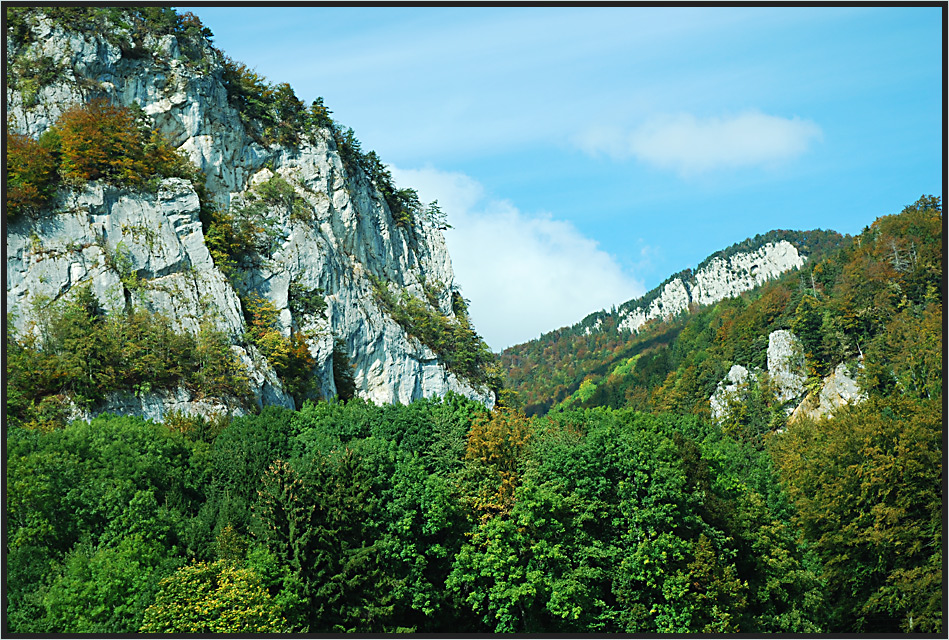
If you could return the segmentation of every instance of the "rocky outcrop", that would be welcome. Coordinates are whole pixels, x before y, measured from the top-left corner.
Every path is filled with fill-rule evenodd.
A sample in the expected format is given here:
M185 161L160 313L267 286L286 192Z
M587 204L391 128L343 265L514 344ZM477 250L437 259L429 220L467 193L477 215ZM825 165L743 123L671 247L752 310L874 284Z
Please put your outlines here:
M691 300L703 305L710 304L729 297L733 297L775 278L786 271L803 266L804 260L794 245L787 241L780 241L776 243L768 243L754 251L738 253L727 258L715 257L704 267L694 273L694 284L691 288Z
M794 334L787 330L780 330L770 333L767 354L767 367L772 389L778 401L782 403L787 403L801 397L805 391L806 372L803 351L800 342Z
M191 415L198 415L207 417L224 415L239 416L246 415L247 411L238 398L197 398L192 392L182 387L172 390L168 390L138 395L128 392L111 393L102 403L88 411L77 411L74 417L89 420L96 415L107 412L118 415L132 415L155 421L164 421L170 414ZM275 402L268 404L280 404Z
M736 296L768 281L789 270L801 267L805 259L791 242L783 241L769 242L753 251L737 253L728 257L714 257L705 265L692 274L685 277L676 277L638 301L632 301L622 306L619 312L618 330L638 332L645 323L654 318L666 319L688 310L691 304L706 305L723 299Z
M89 183L79 191L63 191L54 215L42 216L35 220L23 217L11 221L7 229L7 309L28 310L31 300L43 297L55 300L80 283L89 282L103 307L109 311L121 310L126 305L122 276L134 275L141 286L129 291L135 302L166 313L178 331L197 332L201 320L212 318L217 326L236 339L244 333L244 323L237 294L214 264L205 243L199 215L199 199L190 183L180 179L164 180L155 195L122 190L99 182ZM20 332L30 317L22 313L15 316L15 327Z
M756 370L751 371L740 365L733 365L726 376L717 386L709 400L713 419L720 421L727 416L732 402L741 401L744 393L752 382L760 384L767 378L767 383L777 402L784 405L790 423L803 417L816 419L830 414L839 407L849 403L857 403L866 399L866 394L861 391L847 364L839 363L833 373L822 380L820 388L805 395L807 378L804 357L799 339L791 331L779 330L770 333L767 355L767 372ZM861 368L863 364L858 361L856 367Z
M848 366L844 363L840 363L830 375L823 379L820 389L808 394L800 405L796 407L790 416L789 423L802 418L818 419L829 415L838 408L847 404L856 404L866 399L866 394L860 390L858 385ZM861 368L863 364L859 364L857 368Z
M733 365L724 379L719 383L710 399L711 413L713 419L719 421L727 415L730 403L740 400L742 390L747 386L750 373L746 368L740 365Z
M294 146L265 145L247 133L238 113L229 103L220 54L207 46L199 63L182 55L174 35L144 40L150 55L130 56L101 35L68 32L42 16L32 23L31 55L52 57L63 68L59 77L27 101L19 90L8 88L8 120L12 131L38 137L68 107L100 96L122 105L138 104L167 138L206 174L208 195L222 209L242 201L256 186L276 176L290 185L303 205L296 211L273 205L267 213L276 221L276 242L261 264L242 272L238 288L214 265L202 227L198 194L187 180L165 179L156 193L123 189L96 182L60 193L53 209L34 219L20 218L8 226L7 309L13 311L16 331L27 330L34 301L59 299L79 284L88 283L104 308L114 310L130 302L167 315L179 331L196 332L202 323L211 323L232 338L233 348L247 367L257 404L294 405L267 360L243 338L247 329L237 288L256 292L278 308L283 334L305 329L310 354L317 360L318 388L325 398L335 394L332 351L340 340L353 367L357 395L378 402L403 402L455 392L493 406L493 393L450 372L433 351L408 334L374 299L371 277L425 301L434 289L439 313L453 317L452 292L458 289L441 231L420 215L411 225L397 225L380 191L360 170L345 166L329 129L317 129ZM161 417L169 408L208 413L177 390L142 399L115 398L104 409ZM291 311L290 284L322 292L327 308L318 314ZM8 56L18 53L8 41Z

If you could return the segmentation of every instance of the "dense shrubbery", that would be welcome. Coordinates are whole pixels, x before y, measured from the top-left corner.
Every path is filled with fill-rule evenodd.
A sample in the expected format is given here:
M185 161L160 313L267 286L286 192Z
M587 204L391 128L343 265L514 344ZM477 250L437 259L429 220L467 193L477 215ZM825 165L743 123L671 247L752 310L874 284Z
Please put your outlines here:
M841 408L830 421L800 420L789 426L786 432L774 437L773 449L780 473L798 510L793 519L807 544L819 555L827 593L828 628L870 634L944 631L943 568L944 478L942 465L945 422L942 395L921 400L903 396L873 397L864 405Z
M260 142L266 145L276 144L295 146L300 142L302 133L306 130L308 113L303 102L298 99L289 84L270 85L264 77L258 74L244 64L225 57L224 62L224 81L231 104L237 109L246 130Z
M44 137L39 142L25 135L6 133L6 168L7 184L6 205L8 219L24 213L35 215L49 204L56 191L58 162L56 151L49 136Z
M274 633L287 632L286 624L279 612L280 608L261 583L261 579L253 569L241 567L225 559L210 564L196 563L182 568L160 582L155 602L146 609L140 631L144 633Z
M191 177L192 169L187 159L168 144L156 130L150 130L146 115L140 109L113 105L102 99L95 99L86 104L72 107L61 115L52 131L59 138L60 174L67 183L80 183L91 180L103 179L133 187L142 187L153 177Z
M302 285L299 281L291 280L288 289L288 307L297 322L299 316L308 316L320 318L324 316L327 308L327 304L325 299L323 290L319 287L308 289Z
M178 177L197 182L202 178L196 168L155 130L150 129L146 115L139 109L116 106L99 99L67 109L58 119L56 124L35 141L24 135L6 133L7 151L6 167L8 184L7 203L8 216L12 217L26 212L35 214L47 206L61 183L74 187L90 180L103 180L126 187L155 189L161 178Z
M38 102L41 90L59 80L64 76L65 68L62 63L49 56L35 53L29 51L16 57L9 66L7 73L7 81L10 88L20 92L23 105L28 108L35 106Z
M7 485L7 624L10 632L129 633L138 630L144 609L153 601L159 580L185 562L190 524L203 500L192 444L163 427L136 418L103 417L88 423L79 421L47 433L25 429L7 420Z
M763 454L694 419L601 410L530 419L505 406L490 414L474 403L452 395L444 399L378 407L362 401L308 404L296 412L270 407L259 415L234 419L211 441L195 440L174 430L137 419L104 417L43 433L9 426L10 630L42 632L228 631L288 629L295 632L568 632L818 631L823 623L820 583L790 524L793 513Z
M292 395L298 403L315 396L315 360L311 354L303 334L296 332L287 337L280 332L279 313L273 303L253 293L244 299L244 306L247 317L247 339L259 349L267 359L280 377L286 391Z
M227 276L236 287L240 288L239 277L241 271L249 267L255 267L277 250L285 237L280 218L281 211L290 220L307 222L312 220L313 210L304 198L297 194L293 186L278 174L248 190L240 199L236 199L227 210L209 203L202 212L206 243L216 266Z
M249 392L246 376L225 335L206 326L195 336L173 332L167 318L141 309L131 310L127 313L103 313L89 287L78 287L70 297L51 305L38 305L35 324L37 332L27 331L21 336L7 333L7 419L46 430L62 423L68 412L70 401L85 409L100 401L110 392L126 390L143 393L185 385L200 394L245 398Z

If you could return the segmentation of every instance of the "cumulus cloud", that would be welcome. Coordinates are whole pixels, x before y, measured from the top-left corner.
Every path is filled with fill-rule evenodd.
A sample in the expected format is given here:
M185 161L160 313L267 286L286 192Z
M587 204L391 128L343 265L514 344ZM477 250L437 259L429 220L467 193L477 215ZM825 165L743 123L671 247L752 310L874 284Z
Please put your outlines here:
M822 139L822 130L815 122L796 117L790 118L768 115L755 110L728 117L713 117L701 119L689 114L665 115L654 117L632 131L626 132L617 127L601 126L591 127L576 138L575 142L588 153L605 153L617 159L632 157L661 168L674 170L683 175L703 173L718 169L773 165L800 156L810 148L811 144Z
M644 294L644 284L622 270L613 256L600 249L595 241L585 236L572 224L544 214L533 215L522 212L510 202L488 197L479 183L465 174L439 171L431 168L406 170L390 167L398 185L415 187L423 201L437 200L453 228L445 232L455 274L464 296L471 301L470 312L476 328L494 351L532 339L544 332L575 323L591 312L606 308Z

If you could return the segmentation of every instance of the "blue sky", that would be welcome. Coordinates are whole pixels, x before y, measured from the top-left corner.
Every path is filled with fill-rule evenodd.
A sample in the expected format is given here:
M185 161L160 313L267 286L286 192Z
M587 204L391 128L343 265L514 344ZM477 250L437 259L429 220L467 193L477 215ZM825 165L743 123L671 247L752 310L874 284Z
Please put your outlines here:
M306 104L321 95L336 120L354 129L365 150L375 150L391 168L399 187L416 187L423 201L438 200L454 228L446 232L458 284L470 304L474 325L496 351L645 293L675 271L694 266L714 251L767 230L825 228L855 235L879 216L897 212L923 194L942 195L942 9L922 7L420 7L188 7L214 32L215 45L276 83L288 81Z

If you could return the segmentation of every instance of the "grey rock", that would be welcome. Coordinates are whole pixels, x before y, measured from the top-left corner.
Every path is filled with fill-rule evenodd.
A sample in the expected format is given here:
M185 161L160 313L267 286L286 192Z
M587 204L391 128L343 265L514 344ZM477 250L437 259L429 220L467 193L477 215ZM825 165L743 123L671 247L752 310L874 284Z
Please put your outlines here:
M311 214L302 217L277 206L267 212L277 220L278 238L273 252L257 267L248 270L240 286L257 292L278 308L282 331L305 330L310 353L317 361L317 386L325 397L335 394L331 357L336 339L342 340L355 371L357 395L378 402L404 402L454 391L493 407L493 392L473 385L447 370L435 354L404 331L375 301L370 277L386 280L397 296L402 290L423 299L426 285L436 290L439 311L451 316L451 292L458 289L442 233L424 219L405 229L396 225L380 192L361 172L347 173L329 131L316 131L296 147L263 146L246 133L237 112L229 103L218 54L206 50L208 68L202 70L184 60L173 35L144 43L157 55L130 60L102 37L79 36L42 19L33 29L42 52L62 60L68 69L64 78L41 90L35 105L25 105L19 92L7 87L10 130L37 137L67 108L99 95L124 105L139 103L161 132L206 174L208 194L221 208L248 198L253 188L277 175L291 184ZM103 307L115 311L126 305L125 279L133 273L140 285L130 294L133 302L170 316L177 331L195 332L206 323L226 332L248 370L257 404L295 405L265 358L243 340L246 329L237 290L213 262L204 237L197 194L186 180L165 179L156 193L134 192L94 182L79 190L62 192L52 211L35 220L21 218L10 223L6 239L8 252L7 307L14 312L15 331L30 331L38 301L60 299L81 283L89 283ZM325 292L326 314L295 316L290 307L290 282ZM148 401L117 399L110 405L143 415L164 415L167 408L191 402L155 393Z
M767 353L767 366L772 388L779 402L787 403L799 398L803 395L805 388L806 374L804 356L800 342L794 334L786 329L772 332L769 336L769 343Z
M687 311L692 304L707 305L738 295L770 280L791 269L798 268L804 264L804 258L790 242L780 241L776 243L767 243L755 251L736 254L726 259L716 257L686 281L681 278L676 278L665 284L657 297L647 304L630 304L621 312L617 328L621 331L638 332L647 321L656 318L666 319Z
M840 407L849 404L858 404L866 400L866 393L861 390L855 378L850 371L851 367L844 363L840 363L830 375L823 379L820 389L807 395L801 404L794 410L789 419L792 422L805 417L816 420L831 415ZM861 361L857 361L856 368L860 369L863 365Z
M730 402L737 400L740 396L743 389L747 387L750 376L755 375L741 365L733 365L726 376L718 385L710 398L711 413L713 420L720 421L728 415Z

